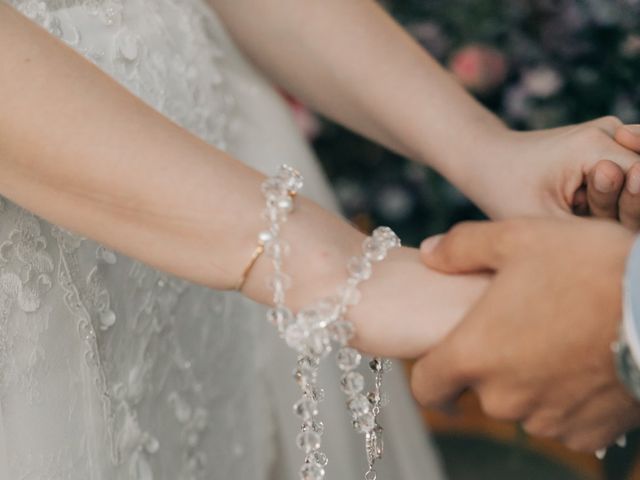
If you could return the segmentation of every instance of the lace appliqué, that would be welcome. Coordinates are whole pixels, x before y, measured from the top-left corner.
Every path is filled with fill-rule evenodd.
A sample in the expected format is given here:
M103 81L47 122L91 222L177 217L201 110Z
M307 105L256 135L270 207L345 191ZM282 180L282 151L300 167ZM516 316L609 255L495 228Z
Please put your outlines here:
M50 310L46 308L40 309L42 297L50 290L52 283L53 260L46 250L46 240L41 234L39 222L34 216L20 208L13 230L9 233L9 239L0 244L0 396L12 385L18 386L20 391L24 392L29 403L38 402L40 397L37 379L41 370L45 369L45 353L39 340L40 335L48 329ZM13 309L17 309L16 315L11 316Z
M179 0L156 1L143 0L144 9L127 12L123 0L56 0L47 2L40 0L9 0L19 11L67 43L113 76L138 96L176 122L221 149L227 149L233 132L238 128L235 112L236 101L226 84L224 72L224 54L216 46L211 17L207 15L206 8L197 1ZM69 17L68 8L81 8L101 25L110 29L109 41L98 44L83 39L89 35L83 33ZM156 29L146 38L137 33L136 23L151 23ZM163 19L171 14L172 29ZM178 90L181 94L167 95L169 88L174 92ZM164 44L158 46L161 36ZM134 20L124 21L125 16ZM168 41L172 48L165 48ZM159 20L151 22L149 18Z
M49 224L55 256L47 252L47 243L36 218L25 213L8 240L0 245L0 262L10 261L20 265L20 270L0 271L0 374L14 370L2 366L17 359L11 348L11 329L4 324L13 305L32 316L30 369L44 368L46 353L38 337L48 328L48 310L40 304L55 280L80 340L81 352L106 430L103 436L87 435L81 452L74 451L72 457L60 450L47 475L46 459L37 460L30 454L14 461L26 479L67 479L70 463L78 472L80 457L91 473L107 457L122 479L141 480L165 479L194 480L210 478L213 440L217 454L235 459L233 470L249 471L252 467L237 463L249 447L244 443L242 425L249 424L238 411L251 366L232 360L224 364L225 372L232 370L223 394L213 388L215 368L204 371L195 367L195 360L211 359L207 352L224 351L227 358L242 357L246 362L247 354L237 351L242 328L228 316L226 295L214 292L194 291L189 284L120 255L63 228ZM226 150L238 125L236 101L226 83L224 56L216 41L217 32L209 9L198 0L49 0L9 0L17 9L77 50L157 110L213 145ZM194 338L181 339L181 314L197 321ZM37 401L36 375L24 374L19 380ZM69 379L71 388L84 388L86 379ZM162 463L159 451L176 461L167 469ZM69 414L95 415L71 404ZM218 401L230 406L217 410L233 413L221 415L211 408ZM199 339L202 343L196 354L190 350ZM218 431L215 439L209 438L213 423ZM19 382L15 373L9 373L10 382ZM216 329L205 323L216 318ZM189 290L191 297L181 302Z

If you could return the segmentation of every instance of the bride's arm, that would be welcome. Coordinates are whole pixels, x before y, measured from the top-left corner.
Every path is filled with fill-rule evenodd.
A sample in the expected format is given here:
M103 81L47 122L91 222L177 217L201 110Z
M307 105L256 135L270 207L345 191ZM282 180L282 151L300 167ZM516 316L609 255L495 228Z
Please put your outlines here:
M432 165L458 186L489 214L498 217L528 214L565 213L569 211L576 191L596 162L605 158L614 161L626 169L638 161L639 157L616 144L612 137L620 121L611 117L568 129L559 129L536 134L523 134L510 131L491 113L476 101L396 23L372 0L209 0L224 19L225 24L241 47L273 80L299 96L324 114L416 160ZM614 215L607 203L617 204L618 191L600 197L593 189L591 199L594 213ZM613 177L618 187L621 179Z
M437 167L446 171L461 167L458 160L480 142L487 142L496 132L507 130L502 122L479 104L395 22L390 18L374 0L210 0L243 50L278 83L299 96L326 115L412 158L429 158Z
M123 253L183 278L217 289L233 288L255 248L257 235L264 227L260 214L264 206L260 186L263 176L179 127L135 97L87 60L9 7L0 4L0 194L48 220L89 237ZM485 285L475 278L447 279L420 264L416 250L402 249L378 267L376 275L364 287L364 301L352 313L359 330L358 345L366 350L403 356L418 354L460 317L461 311ZM349 257L359 252L363 235L336 216L301 196L283 232L293 248L285 267L294 280L288 303L295 309L331 292L347 279L345 266ZM243 293L260 302L271 302L265 279L271 269L262 257L250 275Z
M262 175L179 127L137 98L83 57L4 3L0 3L0 194L50 221L92 238L130 256L182 277L218 289L231 288L238 280L256 245L257 234L265 227L260 216L265 204L260 190ZM322 231L331 232L330 240L337 244L344 238L347 244L359 235L340 220L302 198L299 202L300 214L292 218L289 228L302 245L295 250L310 254L327 240ZM266 294L258 287L248 293L263 300Z

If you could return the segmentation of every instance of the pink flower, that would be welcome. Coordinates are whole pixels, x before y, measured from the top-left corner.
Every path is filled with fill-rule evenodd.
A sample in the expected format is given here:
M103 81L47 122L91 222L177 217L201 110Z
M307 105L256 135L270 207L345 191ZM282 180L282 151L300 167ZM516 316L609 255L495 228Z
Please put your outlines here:
M469 45L456 52L451 59L449 66L452 72L465 87L472 91L479 93L489 93L504 83L508 72L508 66L505 56L499 51L491 47L478 44L473 45Z

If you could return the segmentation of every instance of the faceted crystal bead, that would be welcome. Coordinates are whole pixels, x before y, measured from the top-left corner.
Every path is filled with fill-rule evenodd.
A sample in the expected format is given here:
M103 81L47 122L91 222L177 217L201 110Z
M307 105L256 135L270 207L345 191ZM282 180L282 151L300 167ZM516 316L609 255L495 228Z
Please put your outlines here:
M299 369L295 369L293 373L293 377L297 384L301 387L303 387L309 384L311 380L311 376L307 375L300 370Z
M290 213L293 209L293 200L290 196L286 196L280 198L277 203L277 207L282 211L288 213Z
M369 439L370 447L376 459L381 459L383 455L384 451L383 430L382 426L376 425Z
M317 402L307 398L301 398L294 406L294 411L296 415L297 415L305 421L309 421L314 417L318 415L318 407Z
M401 246L400 238L388 227L378 227L373 231L372 237L378 240L380 240L387 249L394 248Z
M276 178L280 181L287 191L292 193L296 193L300 191L303 186L303 179L302 175L298 171L291 167L284 165L280 169Z
M343 375L341 379L341 388L343 392L349 396L352 396L356 394L361 392L364 388L364 377L358 372L354 371L350 371Z
M375 372L382 372L383 370L384 365L382 359L378 358L374 358L369 362L369 366L372 371Z
M338 294L342 300L345 305L349 305L353 306L359 303L361 298L361 293L357 286L352 284L347 284L338 288Z
M307 454L319 449L321 445L321 436L315 432L311 430L307 430L300 433L297 437L296 443L298 447Z
M320 359L316 357L303 356L298 359L297 364L298 368L304 373L306 374L310 373L314 371L318 368L320 363Z
M370 412L371 408L371 405L368 399L362 394L357 394L354 398L350 399L348 403L348 407L354 418L360 417Z
M383 367L383 372L387 373L391 371L393 366L393 362L389 359L385 359L382 359Z
M307 307L298 312L297 317L297 322L302 325L310 329L317 326L322 323L322 318L318 311L315 307Z
M267 277L267 286L272 290L281 289L285 290L291 288L291 279L288 275L281 272L275 272Z
M363 251L366 258L371 261L375 262L383 260L386 256L387 250L383 241L377 238L369 237L363 241Z
M324 401L325 397L325 393L324 389L317 387L315 387L311 389L310 394L311 398L318 402L320 402Z
M355 328L352 322L342 320L338 320L330 324L328 328L332 339L341 345L345 345L352 339L355 334Z
M361 354L356 350L349 347L341 348L337 353L336 359L339 369L346 371L355 369L360 363L362 358Z
M326 329L322 328L317 328L309 332L305 340L306 351L310 354L316 356L324 357L331 351L330 338Z
M300 480L323 480L325 476L325 471L323 467L317 464L311 463L305 463L301 469L300 474Z
M277 241L271 241L265 244L265 253L268 257L276 260L280 260L289 255L290 251L290 247L289 243L283 240Z
M290 326L293 319L293 315L291 311L287 308L283 306L279 306L269 309L267 312L267 318L270 323L275 326L281 331L285 331Z
M273 198L278 198L286 193L286 188L281 179L277 178L269 178L262 183L261 190L262 192L268 199Z
M305 349L306 343L306 333L304 329L297 323L293 323L286 328L284 335L284 339L288 346L296 351L301 352Z
M277 205L277 201L273 201L267 200L266 207L263 213L263 218L268 221L273 223L286 221L287 217L287 213L279 209Z
M321 435L324 433L325 427L323 422L318 420L318 421L313 422L312 427L313 431Z
M258 236L258 240L260 244L265 245L272 241L273 239L273 234L270 230L267 230L260 232Z
M370 278L372 274L372 266L369 260L363 257L352 257L349 261L347 267L349 273L353 277L359 280L366 280Z
M339 299L336 297L328 297L321 300L314 305L314 308L322 319L323 323L328 323L333 322L336 318L338 314L339 308Z
M306 463L314 463L318 465L323 467L327 466L328 462L328 457L323 452L319 451L315 451L310 453L305 460Z
M360 433L364 433L372 431L375 427L375 417L371 411L360 416L355 420L353 424L355 429Z
M381 400L381 397L378 393L374 392L369 392L367 395L367 399L368 399L371 405L378 405Z

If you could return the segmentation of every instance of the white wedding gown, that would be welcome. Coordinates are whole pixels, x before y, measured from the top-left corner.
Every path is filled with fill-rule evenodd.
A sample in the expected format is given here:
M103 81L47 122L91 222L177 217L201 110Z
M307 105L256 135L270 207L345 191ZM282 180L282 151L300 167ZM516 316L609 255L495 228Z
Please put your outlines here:
M47 222L4 199L0 201L0 480L296 480L303 456L293 444L298 426L291 411L298 390L291 377L293 357L264 319L263 309L233 293L214 292L163 273ZM212 9L201 0L10 0L10 4L87 57L138 96L183 127L263 172L273 172L282 161L298 167L307 178L305 194L335 210L333 197L310 150L296 130L286 108L270 85L250 66L231 41ZM386 454L378 469L382 480L441 479L440 469L407 391L400 367L387 381L392 403L385 413ZM328 393L322 407L327 428L323 446L330 459L326 478L338 480L362 479L364 471L363 439L352 430L337 382L337 372L327 367L321 380Z

